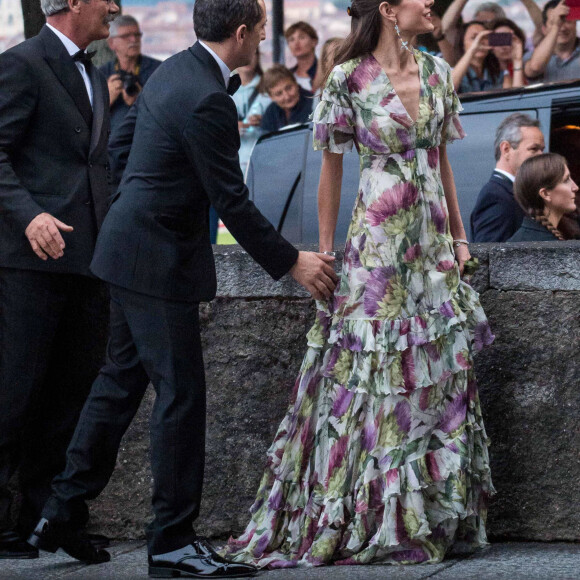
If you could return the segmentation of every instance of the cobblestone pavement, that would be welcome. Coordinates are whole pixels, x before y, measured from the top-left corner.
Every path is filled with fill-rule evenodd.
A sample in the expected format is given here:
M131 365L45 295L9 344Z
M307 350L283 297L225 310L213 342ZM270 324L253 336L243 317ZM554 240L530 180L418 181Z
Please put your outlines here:
M349 566L286 570L260 573L259 577L263 580L422 580L580 580L580 543L517 543L495 543L487 549L472 556L452 558L439 565L393 566ZM73 560L63 553L52 554L42 553L39 559L18 561L0 560L0 580L22 579L41 580L55 579L76 580L138 580L147 578L146 550L143 542L114 543L109 550L113 556L111 562L96 566L86 566Z

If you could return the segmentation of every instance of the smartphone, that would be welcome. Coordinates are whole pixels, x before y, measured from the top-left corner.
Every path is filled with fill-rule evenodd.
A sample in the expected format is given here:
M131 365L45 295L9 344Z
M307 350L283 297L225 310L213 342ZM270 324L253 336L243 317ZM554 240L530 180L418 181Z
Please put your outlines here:
M566 18L568 20L580 20L580 0L566 0L565 4L570 8L569 13Z
M497 46L495 47L504 46L511 46L512 42L512 34L508 32L491 32L486 38L489 46Z

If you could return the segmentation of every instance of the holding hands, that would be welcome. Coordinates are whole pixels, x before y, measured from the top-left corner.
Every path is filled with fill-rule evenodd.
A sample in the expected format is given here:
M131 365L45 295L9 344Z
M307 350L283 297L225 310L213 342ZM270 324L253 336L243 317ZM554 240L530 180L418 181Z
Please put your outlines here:
M296 262L290 271L291 276L309 292L317 300L322 300L330 298L335 289L338 277L333 268L334 257L326 254L300 251Z

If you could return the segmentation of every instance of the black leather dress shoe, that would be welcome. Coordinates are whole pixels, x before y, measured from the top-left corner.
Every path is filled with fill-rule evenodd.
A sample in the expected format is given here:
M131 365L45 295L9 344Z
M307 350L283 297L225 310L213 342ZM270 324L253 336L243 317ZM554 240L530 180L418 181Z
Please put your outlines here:
M110 545L110 540L107 536L100 534L84 532L81 532L81 536L89 540L92 545L98 550L109 547Z
M0 559L28 559L39 558L38 550L29 544L17 533L13 530L6 530L0 533Z
M207 541L198 538L191 544L178 550L165 554L149 556L149 576L155 578L165 578L186 577L215 579L220 578L240 578L254 576L258 571L257 567L247 564L237 563L229 561L219 556Z
M61 524L56 524L44 518L42 518L39 522L27 542L38 549L54 553L60 548L72 557L87 564L98 564L110 561L110 554L104 550L97 549L86 536L79 531Z

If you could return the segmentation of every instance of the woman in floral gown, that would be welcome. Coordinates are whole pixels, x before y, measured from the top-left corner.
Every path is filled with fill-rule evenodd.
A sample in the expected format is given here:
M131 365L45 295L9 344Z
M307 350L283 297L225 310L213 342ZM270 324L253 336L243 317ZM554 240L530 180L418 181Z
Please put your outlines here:
M375 0L355 0L351 6L352 30L328 79L314 117L314 148L324 150L319 193L320 251L331 251L339 201L343 153L355 146L360 156L361 178L345 249L339 287L330 303L317 303L317 320L308 334L308 349L297 380L292 403L268 453L268 461L244 535L229 541L226 551L233 559L271 568L339 564L440 562L452 545L461 542L473 547L485 545L486 498L493 492L488 462L487 444L473 369L473 353L494 340L475 291L460 279L460 272L469 256L445 144L464 135L458 116L461 106L453 88L449 66L441 59L405 47L406 39L432 29L428 12L433 0L401 0L389 4Z

